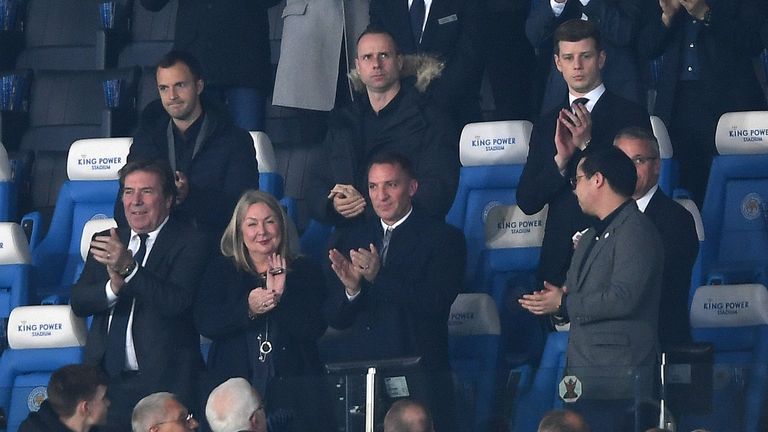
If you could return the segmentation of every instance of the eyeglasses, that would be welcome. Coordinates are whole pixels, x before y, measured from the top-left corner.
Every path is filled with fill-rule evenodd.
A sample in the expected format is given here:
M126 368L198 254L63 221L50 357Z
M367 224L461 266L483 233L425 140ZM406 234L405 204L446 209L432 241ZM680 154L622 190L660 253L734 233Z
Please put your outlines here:
M184 418L179 418L172 420L165 421L154 424L150 429L157 427L163 424L171 423L184 422L189 428L193 428L196 426L197 422L192 413L188 413Z
M575 190L577 186L578 182L578 179L582 177L586 177L587 176L583 174L581 175L576 175L570 178L569 181L572 188L573 189Z
M652 156L646 157L642 156L638 156L631 159L634 164L639 166L644 164L650 161L653 161L658 159L658 157L650 157Z

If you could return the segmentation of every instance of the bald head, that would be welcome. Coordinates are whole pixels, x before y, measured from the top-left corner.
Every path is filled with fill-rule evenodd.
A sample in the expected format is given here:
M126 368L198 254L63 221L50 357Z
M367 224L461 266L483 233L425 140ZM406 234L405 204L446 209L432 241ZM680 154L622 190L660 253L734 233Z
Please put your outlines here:
M401 400L394 403L386 414L384 422L384 432L434 432L433 424L430 414L424 406L417 402L409 400Z
M266 418L261 399L255 389L244 378L231 378L214 389L209 396L206 406L206 417L213 432L230 432L243 431L266 432Z

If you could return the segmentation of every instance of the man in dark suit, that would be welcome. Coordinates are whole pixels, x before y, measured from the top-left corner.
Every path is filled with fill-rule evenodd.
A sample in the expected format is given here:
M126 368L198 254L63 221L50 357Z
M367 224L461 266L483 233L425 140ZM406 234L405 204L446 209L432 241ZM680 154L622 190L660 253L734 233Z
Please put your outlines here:
M631 197L635 189L637 177L633 163L621 150L612 146L604 150L588 154L579 163L572 184L583 212L598 218L578 242L567 276L564 301L570 320L570 333L566 357L566 374L578 378L582 384L582 394L573 407L581 412L594 431L639 430L623 422L624 413L634 407L635 402L652 396L654 366L658 359L658 317L663 265L663 244L656 228L638 209Z
M663 56L663 64L657 87L657 93L654 111L667 125L674 148L675 158L680 161L680 184L690 191L695 202L701 207L703 201L712 158L716 153L714 137L718 119L724 112L759 110L766 109L766 100L756 76L752 60L762 49L759 26L766 17L764 0L658 0L658 4L640 34L638 48L648 60Z
M606 56L601 44L599 33L590 21L570 20L560 26L555 33L555 63L568 84L569 92L561 107L544 115L534 124L528 157L517 192L517 203L526 214L534 214L549 205L537 279L546 287L562 287L573 251L571 236L589 226L592 219L581 212L568 182L573 175L580 156L610 147L617 131L629 126L651 127L649 117L644 108L611 93L602 83L601 72Z
M430 86L429 92L440 106L451 115L459 128L467 123L482 120L479 103L479 94L483 68L482 52L478 41L482 37L479 22L480 7L479 2L471 0L370 0L370 23L391 33L403 54L425 53L439 57L446 65L441 77Z
M368 186L371 203L378 216L341 230L329 255L333 274L329 273L328 321L333 328L346 329L340 339L341 352L334 353L334 361L357 361L419 356L431 382L432 411L435 415L436 430L451 431L452 386L448 353L448 336L447 321L450 307L461 288L466 262L466 246L461 232L438 219L430 218L410 202L419 185L410 162L401 155L388 153L372 159L368 173Z
M664 267L662 281L661 303L659 315L659 337L663 351L676 344L690 342L691 338L688 305L688 299L691 281L691 272L698 253L699 243L693 216L682 206L666 195L658 186L658 181L661 163L658 142L653 134L649 130L638 128L629 128L620 131L615 140L615 146L624 152L635 164L638 179L633 195L638 207L652 222L659 232L664 246Z
M198 280L203 269L206 257L204 238L192 227L169 216L175 196L173 175L168 165L161 162L130 162L120 172L121 195L128 226L99 233L94 236L84 270L72 291L71 306L78 316L93 316L85 351L85 362L103 367L109 377L108 395L112 402L107 423L118 430L130 430L130 410L140 398L156 391L173 391L189 406L195 406L196 376L203 366L198 335L194 327L191 309Z
M640 66L634 45L639 31L643 1L631 0L536 0L525 26L526 33L532 45L546 58L549 72L541 105L541 112L546 113L562 104L562 94L566 89L567 84L558 73L549 57L554 30L561 24L572 19L582 19L590 21L600 31L607 56L602 76L607 86L616 94L635 103L642 104L645 100L645 94L640 78Z
M240 196L247 189L258 189L259 176L253 140L246 131L234 125L227 115L215 102L201 97L205 84L199 62L194 56L184 52L172 51L164 56L158 64L156 75L160 100L149 104L143 112L139 129L134 138L127 161L161 159L169 162L176 174L177 206L174 211L176 215L196 225L198 229L208 234L212 242L217 244ZM118 200L117 217L120 226L121 213Z

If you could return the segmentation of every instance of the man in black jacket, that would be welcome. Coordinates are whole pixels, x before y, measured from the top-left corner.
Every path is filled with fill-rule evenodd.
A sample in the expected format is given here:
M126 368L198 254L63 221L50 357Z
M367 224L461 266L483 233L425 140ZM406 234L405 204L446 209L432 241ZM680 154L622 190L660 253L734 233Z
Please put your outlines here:
M168 161L176 175L177 200L174 215L192 223L213 241L218 241L240 196L245 190L258 188L258 169L253 141L247 132L234 125L226 114L214 103L200 97L205 85L198 60L187 52L171 51L159 62L156 74L161 101L152 103L145 108L140 127L134 138L127 161L160 159ZM122 216L119 207L114 214Z
M356 71L359 78L355 79L365 90L357 101L331 113L328 132L323 148L321 162L314 166L306 198L312 216L319 220L339 225L366 212L365 193L367 186L367 165L375 154L395 151L406 156L414 166L421 185L413 201L424 213L443 219L452 204L458 183L458 133L446 115L439 110L427 96L421 94L434 76L428 73L440 70L424 62L418 68L422 74L415 86L408 81L401 81L404 59L391 35L385 31L369 27L359 38L357 48Z
M209 87L226 100L238 126L250 130L264 130L265 112L265 102L272 89L272 73L270 61L269 26L267 9L278 4L280 0L179 0L175 26L175 38L174 49L189 52L199 59L206 73ZM142 6L151 11L159 11L168 4L170 0L140 0Z
M31 412L26 420L20 426L19 432L88 432L95 426L105 425L110 402L106 395L107 387L107 378L99 368L80 364L65 366L57 370L52 374L47 387L47 398L41 405L37 412Z

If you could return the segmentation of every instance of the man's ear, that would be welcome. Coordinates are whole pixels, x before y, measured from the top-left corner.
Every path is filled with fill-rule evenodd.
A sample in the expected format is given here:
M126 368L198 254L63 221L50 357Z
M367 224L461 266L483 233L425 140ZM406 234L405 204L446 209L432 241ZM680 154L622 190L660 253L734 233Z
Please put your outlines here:
M197 91L197 95L200 95L204 89L205 85L205 83L203 79L198 79L196 82Z
M418 188L418 181L415 179L411 179L409 183L408 190L409 196L412 197L414 196Z
M82 400L77 403L75 410L75 415L79 415L83 417L89 414L90 409L90 405L88 401L86 400Z
M606 54L605 50L600 50L599 55L599 59L598 57L599 63L599 69L602 70L604 66L606 59Z
M562 72L562 68L560 63L560 59L558 54L554 54L553 56L554 58L554 62L559 72Z

